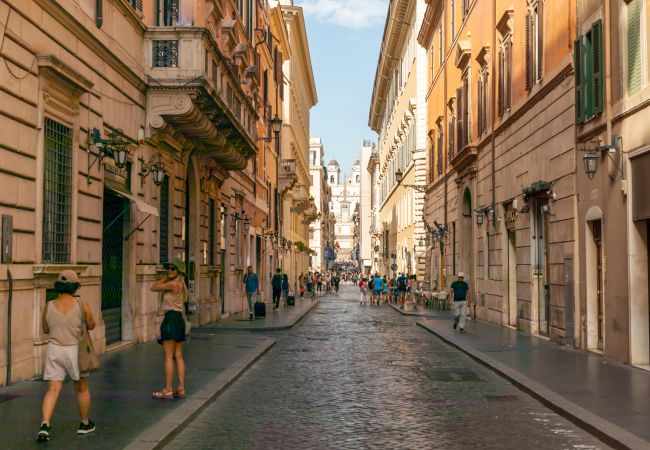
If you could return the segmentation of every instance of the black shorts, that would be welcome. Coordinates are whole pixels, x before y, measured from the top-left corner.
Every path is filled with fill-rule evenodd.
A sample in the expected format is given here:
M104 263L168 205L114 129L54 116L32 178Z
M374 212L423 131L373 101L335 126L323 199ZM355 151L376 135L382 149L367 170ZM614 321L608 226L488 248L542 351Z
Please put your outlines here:
M164 319L160 327L160 341L172 340L177 342L181 342L185 341L185 322L182 314L177 311L167 311L165 314Z

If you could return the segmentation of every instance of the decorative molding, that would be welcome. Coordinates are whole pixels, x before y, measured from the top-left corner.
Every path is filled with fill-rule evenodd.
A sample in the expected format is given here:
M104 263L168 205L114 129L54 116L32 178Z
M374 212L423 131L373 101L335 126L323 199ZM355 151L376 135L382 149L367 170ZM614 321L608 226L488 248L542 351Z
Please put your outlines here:
M489 64L488 58L490 49L490 45L484 45L477 54L476 59L480 66L488 66Z
M472 41L468 40L457 41L456 51L455 66L462 71L465 70L468 64L471 57L471 42Z
M505 36L513 30L514 24L514 11L513 7L509 7L509 8L505 10L503 14L497 23L496 27L498 32L503 36Z

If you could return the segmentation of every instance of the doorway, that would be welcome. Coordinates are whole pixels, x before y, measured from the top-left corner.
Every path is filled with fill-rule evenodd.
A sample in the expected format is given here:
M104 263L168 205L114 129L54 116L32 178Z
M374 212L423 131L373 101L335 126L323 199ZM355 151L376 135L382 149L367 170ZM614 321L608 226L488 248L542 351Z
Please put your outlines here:
M127 200L108 189L104 189L103 214L102 263L101 306L102 316L105 327L105 337L107 345L120 341L122 337L122 312L124 253L124 231L125 219L129 214L130 206Z
M507 235L508 249L507 253L508 263L508 299L507 303L508 309L508 325L517 327L517 268L516 245L516 231L512 229L507 231Z
M595 278L595 288L596 286L595 298L596 302L593 313L595 315L596 333L596 348L602 352L604 349L604 340L605 328L604 316L605 312L604 305L603 266L602 241L602 223L599 219L591 222L594 256L591 262L591 269Z
M547 242L548 220L549 207L546 199L538 199L533 202L534 209L533 226L534 273L534 283L536 284L537 304L537 319L538 334L544 336L549 336L550 326L549 320L550 314L550 287L548 279L548 257Z

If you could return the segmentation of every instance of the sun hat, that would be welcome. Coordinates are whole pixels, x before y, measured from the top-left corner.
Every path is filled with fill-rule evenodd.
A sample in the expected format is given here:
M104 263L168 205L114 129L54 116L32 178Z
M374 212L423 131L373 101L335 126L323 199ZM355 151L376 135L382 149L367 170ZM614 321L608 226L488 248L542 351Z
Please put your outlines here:
M79 283L79 278L76 272L73 271L68 269L61 272L58 277L58 281L65 283Z
M170 266L175 266L178 270L179 273L185 273L185 262L180 259L181 258L175 257L170 261L166 263L163 264L163 267Z
M459 272L458 274L458 278L464 278L465 276L464 272Z

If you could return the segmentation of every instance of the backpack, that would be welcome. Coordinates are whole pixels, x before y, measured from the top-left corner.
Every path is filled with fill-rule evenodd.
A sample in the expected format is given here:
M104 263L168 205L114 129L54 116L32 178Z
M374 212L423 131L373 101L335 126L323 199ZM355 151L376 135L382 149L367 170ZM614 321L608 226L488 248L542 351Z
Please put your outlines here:
M398 281L398 286L401 288L406 288L407 283L406 282L406 278L402 276L403 277L398 278L397 283Z
M282 285L282 278L281 276L277 274L272 277L272 287L275 289L281 289Z
M374 279L371 279L368 283L368 287L371 289L374 289Z

